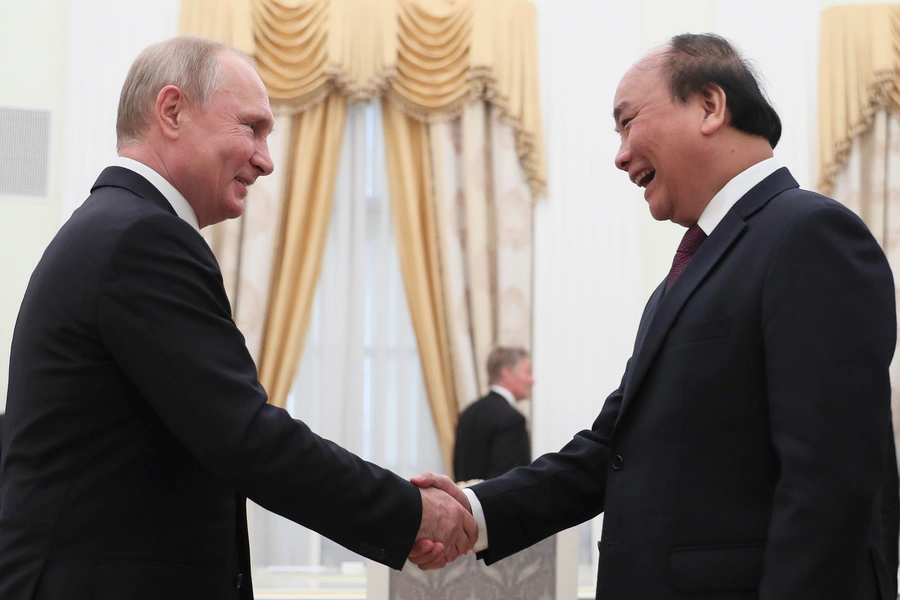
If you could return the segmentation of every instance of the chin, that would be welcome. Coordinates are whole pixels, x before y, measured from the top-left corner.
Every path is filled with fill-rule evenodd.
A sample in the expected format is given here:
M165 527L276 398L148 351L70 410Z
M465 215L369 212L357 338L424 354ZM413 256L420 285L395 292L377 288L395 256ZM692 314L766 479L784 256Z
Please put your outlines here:
M226 217L226 219L232 219L240 217L243 215L245 208L244 199L235 199L235 201L229 205Z
M650 213L653 219L657 221L666 221L670 219L670 215L669 215L664 211L659 209L655 209L651 204L650 209Z
M672 216L671 206L663 198L661 202L659 198L655 199L651 197L646 199L650 213L653 219L659 221L671 220Z

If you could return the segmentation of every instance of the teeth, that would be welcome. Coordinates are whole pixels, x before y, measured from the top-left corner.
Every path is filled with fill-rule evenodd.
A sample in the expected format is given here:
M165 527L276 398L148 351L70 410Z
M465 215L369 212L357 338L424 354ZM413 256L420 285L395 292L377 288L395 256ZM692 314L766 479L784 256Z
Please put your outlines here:
M637 173L632 180L634 184L640 187L643 187L647 179L653 171L653 169L647 169Z

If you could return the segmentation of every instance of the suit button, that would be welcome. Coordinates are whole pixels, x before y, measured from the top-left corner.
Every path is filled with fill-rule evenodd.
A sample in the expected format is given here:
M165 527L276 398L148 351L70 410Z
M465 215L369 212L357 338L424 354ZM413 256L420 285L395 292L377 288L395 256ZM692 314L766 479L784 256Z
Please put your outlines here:
M242 585L243 580L243 576L240 572L235 578L235 587L236 589L240 589Z
M622 469L624 465L624 460L622 456L617 454L611 458L610 463L613 470L618 471Z

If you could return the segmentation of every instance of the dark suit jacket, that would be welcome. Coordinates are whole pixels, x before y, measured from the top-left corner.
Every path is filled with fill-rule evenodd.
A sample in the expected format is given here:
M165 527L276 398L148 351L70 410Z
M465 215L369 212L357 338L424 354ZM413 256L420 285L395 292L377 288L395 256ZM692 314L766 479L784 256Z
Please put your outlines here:
M786 169L780 169L758 184L731 209L700 248L667 294L662 283L648 301L620 387L608 397L592 428L576 435L561 451L473 488L484 508L490 546L481 556L491 563L605 510L598 573L597 598L672 600L680 598L819 600L890 597L892 574L885 563L881 493L887 470L897 468L885 454L890 430L890 385L888 371L895 345L896 327L893 279L883 252L859 218L837 202L800 189Z
M465 481L473 479L488 479L498 476L515 467L529 464L531 460L529 437L524 416L518 411L501 395L493 391L470 405L461 414L457 425L453 464L456 481Z
M4 414L0 413L0 472L2 472L2 458L3 454L2 450L3 446L3 432Z
M269 405L243 338L233 322L217 261L202 237L176 214L161 194L142 177L126 169L111 166L100 175L88 199L51 242L30 280L19 315L12 345L0 492L0 596L3 600L50 599L251 599L245 496L370 558L400 569L413 543L421 518L421 495L413 485L317 436L283 410Z
M896 447L892 430L887 443L886 454L886 476L882 488L881 516L882 520L882 535L884 540L885 558L889 574L890 593L889 597L897 598L897 582L898 564L900 564L900 524L900 478L898 474L896 459Z

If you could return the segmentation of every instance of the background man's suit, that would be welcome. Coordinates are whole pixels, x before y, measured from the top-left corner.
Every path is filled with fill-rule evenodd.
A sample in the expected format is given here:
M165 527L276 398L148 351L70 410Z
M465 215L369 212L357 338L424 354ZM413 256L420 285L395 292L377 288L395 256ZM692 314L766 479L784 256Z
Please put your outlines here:
M894 284L885 256L862 222L847 209L832 200L800 189L786 169L777 170L748 192L726 214L667 293L662 284L652 295L642 316L633 353L619 388L608 397L591 430L581 432L559 452L473 488L484 510L490 546L482 555L489 564L605 510L598 574L597 598L672 600L689 597L841 600L890 597L893 577L885 563L881 487L888 469L897 468L885 451L890 430L890 386L888 373L896 338Z
M510 404L508 400L495 391L491 391L488 395L478 400L465 409L460 416L457 428L453 462L455 479L459 481L494 478L515 467L531 463L529 437L524 416Z
M233 321L216 259L198 232L177 216L162 194L144 178L125 168L110 167L101 174L89 198L51 242L29 283L14 332L0 489L0 596L3 600L50 599L222 599L251 597L245 496L372 559L400 569L413 544L421 519L420 493L412 484L323 440L283 410L268 405L253 362Z

